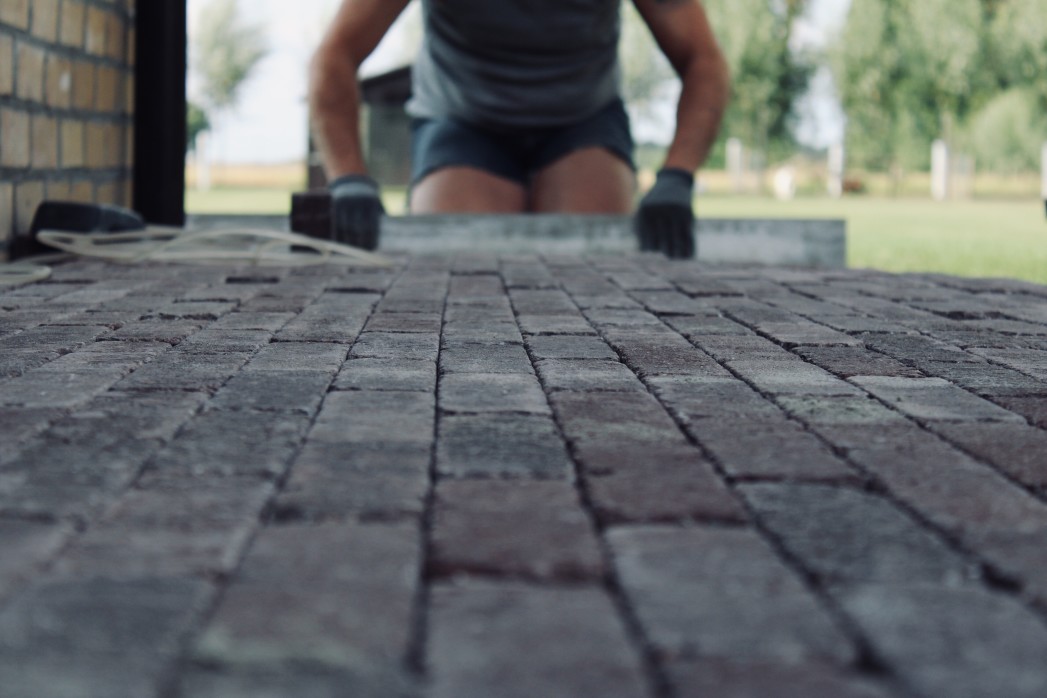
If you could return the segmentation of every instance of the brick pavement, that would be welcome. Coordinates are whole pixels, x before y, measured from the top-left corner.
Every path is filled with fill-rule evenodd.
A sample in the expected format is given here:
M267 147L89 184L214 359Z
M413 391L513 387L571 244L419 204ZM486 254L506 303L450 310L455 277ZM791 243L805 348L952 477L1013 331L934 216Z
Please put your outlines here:
M0 692L5 698L526 697L766 698L1043 697L1047 687L1047 288L1019 282L866 272L709 267L645 257L470 256L399 258L393 270L114 266L85 261L58 267L50 281L0 292Z

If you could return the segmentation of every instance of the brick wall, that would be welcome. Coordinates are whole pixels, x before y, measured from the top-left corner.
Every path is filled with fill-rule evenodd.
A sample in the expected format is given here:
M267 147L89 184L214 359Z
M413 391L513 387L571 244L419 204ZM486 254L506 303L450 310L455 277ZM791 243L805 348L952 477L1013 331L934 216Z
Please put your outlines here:
M6 257L12 236L26 234L37 204L45 198L130 205L132 164L134 33L134 0L0 0L0 257Z

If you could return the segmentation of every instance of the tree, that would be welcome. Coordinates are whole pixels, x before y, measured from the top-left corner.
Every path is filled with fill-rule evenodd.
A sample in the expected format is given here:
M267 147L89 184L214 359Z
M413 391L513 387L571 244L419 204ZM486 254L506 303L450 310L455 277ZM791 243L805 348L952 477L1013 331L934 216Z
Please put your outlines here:
M193 65L201 80L200 95L204 106L214 118L215 112L223 112L236 106L243 85L258 64L268 52L263 26L246 21L239 12L238 0L212 0L201 12L196 29L193 50Z
M187 100L187 113L186 117L187 133L187 152L195 151L197 138L202 132L206 131L211 127L206 113L200 106L193 102Z
M1040 113L1047 112L1047 4L1040 0L997 0L999 6L991 16L990 35L993 55L997 59L1001 85L1007 87L1023 87L1029 89L1038 100Z
M808 0L706 0L705 5L731 72L732 80L732 95L722 130L723 137L737 137L752 145L778 155L791 151L795 144L793 129L797 117L796 108L807 87L815 68L813 57L799 52L792 46L794 22L807 10Z

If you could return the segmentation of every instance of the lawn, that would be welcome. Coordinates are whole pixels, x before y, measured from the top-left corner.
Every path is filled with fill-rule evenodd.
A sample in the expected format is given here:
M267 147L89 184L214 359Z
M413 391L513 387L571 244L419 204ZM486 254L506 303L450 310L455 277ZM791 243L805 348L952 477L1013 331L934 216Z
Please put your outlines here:
M696 201L699 217L842 218L848 221L848 265L855 268L875 268L894 272L929 271L968 276L1012 277L1047 283L1047 226L1043 203L1034 199L1016 200L977 200L940 203L921 198L889 198L854 196L836 200L820 197L803 197L790 201L778 201L767 197L702 196ZM186 208L193 213L244 212L263 214L286 214L291 206L289 189L249 189L217 188L207 192L187 191ZM403 212L404 191L391 189L385 195L387 209L394 213Z

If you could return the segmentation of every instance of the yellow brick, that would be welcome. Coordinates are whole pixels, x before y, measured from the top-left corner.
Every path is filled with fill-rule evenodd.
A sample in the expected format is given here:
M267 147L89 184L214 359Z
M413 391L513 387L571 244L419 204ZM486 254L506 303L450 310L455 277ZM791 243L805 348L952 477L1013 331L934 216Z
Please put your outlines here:
M29 0L2 0L0 3L0 24L5 24L13 26L19 29L26 30L29 28Z
M113 182L97 184L95 190L95 200L99 203L122 205L120 198L120 191L118 183Z
M124 110L126 114L133 115L135 111L135 80L131 78L134 72L125 72L124 80L125 105Z
M14 43L11 37L0 34L0 96L5 96L13 94L14 86Z
M6 244L10 239L12 233L14 221L14 210L13 206L14 188L12 184L4 182L0 182L0 245Z
M28 114L12 109L0 109L0 166L21 168L30 166L30 118Z
M106 37L106 55L111 59L122 62L126 61L126 25L123 19L116 14L110 13L107 18Z
M98 66L96 75L95 106L96 111L111 113L122 113L123 105L122 84L123 76L122 71L108 66Z
M33 0L32 27L32 34L48 42L53 42L57 39L58 9L59 4L58 0Z
M70 200L81 202L92 202L94 199L94 188L90 181L81 180L73 183L70 189Z
M134 144L135 130L132 122L126 125L124 129L124 157L123 166L130 171L134 166Z
M17 96L22 99L42 103L44 99L45 65L45 52L40 48L23 43L19 43L17 48L18 58L18 69L16 91Z
M86 36L85 49L88 54L98 56L102 56L106 55L106 42L107 12L100 8L93 6L87 7L86 26Z
M72 99L73 108L88 110L92 109L94 104L95 75L96 69L93 63L85 61L76 61L73 66Z
M18 183L15 190L15 229L17 234L27 234L30 229L32 220L38 206L44 198L44 184L41 180Z
M82 122L75 120L67 120L62 123L60 131L61 147L61 167L66 168L75 168L82 167L85 163L85 128Z
M60 33L59 37L62 44L77 48L83 48L84 44L85 16L85 7L80 0L62 0L60 22Z
M58 121L52 117L44 115L35 115L32 119L32 161L31 166L35 169L54 169L58 167Z
M46 196L48 200L66 201L70 199L71 193L71 185L69 181L65 180L49 181L46 186Z
M129 67L134 67L136 62L136 31L133 25L127 33L126 40L127 40L126 51L126 62Z
M48 54L46 64L46 102L49 106L57 108L67 108L71 105L72 82L72 64L67 58L54 54Z

